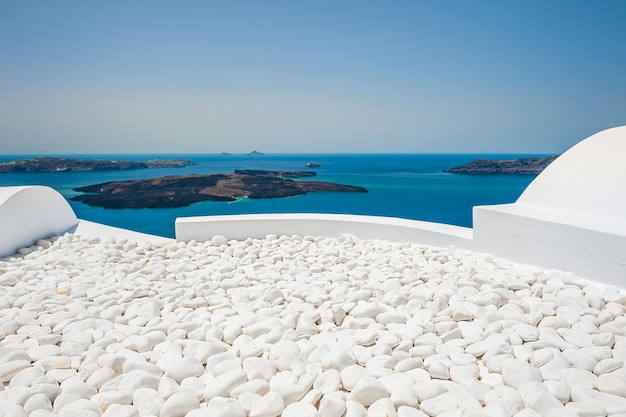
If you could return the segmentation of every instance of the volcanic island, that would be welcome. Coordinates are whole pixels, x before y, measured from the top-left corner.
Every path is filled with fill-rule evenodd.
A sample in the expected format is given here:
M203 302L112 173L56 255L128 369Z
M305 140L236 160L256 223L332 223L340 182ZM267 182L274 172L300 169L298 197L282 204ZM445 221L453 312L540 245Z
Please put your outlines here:
M77 172L100 171L111 171L141 169L152 168L179 168L197 164L196 162L182 159L171 159L167 160L155 159L143 162L122 160L107 160L85 159L54 157L37 157L0 163L0 173L17 173L40 172Z
M493 160L480 158L476 159L469 163L446 170L444 172L468 174L518 174L535 175L540 173L552 162L558 157L556 156L548 156L544 157L528 157L528 158Z
M71 200L80 201L91 206L102 207L106 209L139 208L168 208L188 206L194 203L205 201L234 201L241 198L256 199L277 198L301 195L311 192L347 192L368 193L367 189L358 186L312 181L296 181L292 179L315 176L316 172L308 171L238 170L233 173L199 174L180 176L168 176L159 178L108 182L76 188L75 191L86 193L71 198Z

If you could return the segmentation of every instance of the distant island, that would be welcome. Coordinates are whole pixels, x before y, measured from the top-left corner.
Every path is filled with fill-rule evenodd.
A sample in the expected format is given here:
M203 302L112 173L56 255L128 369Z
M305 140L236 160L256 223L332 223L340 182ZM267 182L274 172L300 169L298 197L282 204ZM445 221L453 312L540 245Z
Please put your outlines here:
M310 168L320 167L321 165L320 163L314 162L310 162L305 164L305 167Z
M296 181L286 178L287 174L293 178L311 176L310 172L262 171L241 170L240 173L226 173L201 175L171 176L142 180L116 181L76 188L75 191L87 193L70 198L89 205L110 209L133 208L163 208L180 207L203 201L233 201L239 198L257 199L286 197L305 194L309 192L354 192L365 193L369 191L362 187L322 182L306 181Z
M444 172L470 174L538 174L544 170L549 164L555 160L558 156L546 156L548 157L524 158L505 160L492 160L479 158L469 163L449 169L444 170Z
M99 160L79 159L52 157L39 157L30 159L16 160L10 162L0 163L0 173L17 173L40 172L75 172L98 171L143 169L152 168L177 168L198 164L192 161L177 159L164 160L156 159L143 162L128 161L122 160Z

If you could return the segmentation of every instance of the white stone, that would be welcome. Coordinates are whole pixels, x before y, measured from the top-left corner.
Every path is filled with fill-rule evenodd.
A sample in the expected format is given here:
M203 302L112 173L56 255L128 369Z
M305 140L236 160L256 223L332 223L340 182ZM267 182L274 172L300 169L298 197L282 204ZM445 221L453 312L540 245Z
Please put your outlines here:
M483 399L485 406L492 405L500 405L506 409L510 416L514 415L525 407L521 396L517 390L508 386L501 386L494 388L489 392L485 394Z
M433 361L428 368L431 378L435 379L439 379L446 380L450 378L450 371L448 367L444 362L438 361Z
M437 397L449 391L443 383L432 381L434 382L427 382L417 383L414 385L414 389L418 398L420 402Z
M564 410L563 404L556 398L549 393L550 392L534 389L532 389L522 393L522 397L526 406L535 410L542 416L546 416L547 417L560 415Z
M344 417L367 417L367 409L360 403L349 399L346 403L346 411Z
M439 416L448 411L459 409L459 405L455 397L451 393L447 392L436 397L420 402L420 409L427 415L432 417Z
M379 380L371 377L365 377L360 380L352 390L349 396L350 400L358 402L367 408L369 406L379 399L389 397L390 393Z
M179 383L184 379L188 377L199 376L205 372L205 368L199 360L193 357L187 357L168 363L164 371L164 375L173 379Z
M157 390L150 388L138 387L133 394L133 404L138 410L139 414L143 416L148 415L158 415L165 401L159 396Z
M87 384L80 379L80 377L72 377L62 382L60 385L63 393L75 394L81 398L90 399L97 392L95 388Z
M576 349L568 349L563 351L563 355L570 363L573 367L589 371L593 371L598 362L594 357L580 350Z
M522 323L518 323L512 327L513 331L520 336L521 339L525 342L529 342L538 340L540 333L538 329L534 326L528 324Z
M621 359L613 358L608 358L602 360L597 363L593 370L593 373L599 376L610 372L614 371L623 367L624 363Z
M347 367L340 372L341 380L343 389L347 391L352 391L357 384L363 377L365 374L365 368L359 365L355 364Z
M266 394L270 389L270 385L266 380L262 379L253 379L235 387L230 391L230 397L237 398L242 392L249 392L257 394L262 396Z
M367 412L367 417L376 417L380 416L391 417L397 417L396 409L393 402L390 398L381 398L369 406Z
M396 373L391 375L379 378L380 381L390 393L390 398L396 407L403 405L417 407L418 403L417 396L413 387L415 380L410 374L404 373Z
M564 404L570 401L571 391L568 384L563 381L549 380L543 382L544 386L547 388L548 392L556 398L562 403Z
M185 417L246 417L246 412L243 406L237 401L230 398L216 397L209 401L206 407L190 411Z
M539 367L539 369L544 380L560 380L563 371L570 368L570 362L562 354L558 354L558 355L543 365Z
M211 238L211 244L214 246L218 246L225 245L228 243L228 239L222 235L216 235Z
M309 403L298 402L287 405L281 415L281 417L318 417L318 411L316 407Z
M572 401L586 403L595 404L604 406L609 415L620 413L626 413L626 397L615 395L586 388L582 388L570 385L571 391L571 397Z
M80 398L76 400L68 403L59 410L53 412L56 412L58 416L79 416L83 415L85 416L94 415L98 417L102 415L102 410L94 403L84 398Z
M626 380L617 376L609 374L603 374L605 375L600 375L594 385L599 391L609 394L618 395L616 396L626 397Z
M173 393L168 399L167 397L159 413L159 417L183 417L190 411L199 407L200 404L197 396L190 392L184 391Z
M211 398L220 396L224 397L228 397L233 389L243 384L247 381L247 373L243 370L239 369L239 370L228 371L212 379L208 380L203 391L203 398L208 402Z
M397 417L427 417L427 414L416 408L404 406L400 406L397 410Z
M508 359L502 362L502 379L505 384L514 388L517 388L522 385L529 382L542 381L542 376L540 371L532 366L527 362L516 359Z
M346 411L346 401L342 399L336 395L331 395L329 394L322 397L319 403L319 417L341 417Z
M102 417L138 417L140 416L139 412L135 406L129 405L115 404L111 404L102 415Z
M317 377L313 385L313 388L318 389L324 394L334 392L339 390L341 383L341 377L339 372L335 369L330 369L325 371Z
M282 413L285 408L285 404L281 395L274 391L270 391L253 404L248 415L251 417L277 417Z
M24 406L24 410L27 414L31 414L34 410L38 410L42 409L43 410L52 411L52 404L49 398L45 394L41 393L38 393L33 395L25 402Z
M565 406L566 410L570 411L574 413L579 417L603 417L607 415L607 411L605 407L601 404L594 404L578 402L568 402Z
M32 366L30 360L17 360L13 360L6 362L0 364L0 382L7 383L19 372Z
M28 367L16 373L11 379L9 383L9 387L26 386L31 386L34 380L44 375L40 369L32 367Z

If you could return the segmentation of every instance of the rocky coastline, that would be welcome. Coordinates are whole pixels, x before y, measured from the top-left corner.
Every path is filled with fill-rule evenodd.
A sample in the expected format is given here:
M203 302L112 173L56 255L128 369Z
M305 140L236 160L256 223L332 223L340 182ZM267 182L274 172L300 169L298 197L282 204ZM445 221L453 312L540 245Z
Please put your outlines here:
M143 162L120 160L97 160L51 157L39 157L30 159L16 160L10 162L0 163L0 173L54 172L75 172L98 171L123 170L143 169L152 168L179 168L197 164L196 162L182 159L174 159L166 160L156 159Z
M170 176L159 178L110 182L77 188L74 190L85 193L71 198L89 205L110 209L133 208L169 208L186 206L203 201L233 201L239 198L257 199L286 197L300 195L310 192L369 192L364 187L313 181L295 181L286 177L310 176L311 172L269 171L246 171L249 173L227 173L179 176Z
M470 174L516 174L535 175L540 173L552 162L558 157L556 156L548 156L546 157L524 158L505 160L493 160L480 158L476 159L469 163L446 170L443 172Z

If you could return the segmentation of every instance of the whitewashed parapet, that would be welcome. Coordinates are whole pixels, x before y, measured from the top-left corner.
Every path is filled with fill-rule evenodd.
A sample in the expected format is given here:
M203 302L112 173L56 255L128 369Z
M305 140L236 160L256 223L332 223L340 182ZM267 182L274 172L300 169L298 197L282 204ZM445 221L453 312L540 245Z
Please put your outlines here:
M556 159L531 183L514 204L473 207L474 249L521 262L570 271L590 279L625 288L626 282L626 125L599 132L580 142Z
M283 214L261 214L206 216L177 218L176 223L176 240L181 241L206 241L217 235L222 235L229 239L264 238L267 234L304 236L309 235L335 237L345 234L350 234L363 239L382 239L395 242L409 242L439 246L453 245L460 248L467 248L471 245L472 229L457 226L405 219L374 216L333 214L287 213Z
M68 203L58 192L51 188L43 186L15 186L13 187L0 187L0 256L7 256L13 254L20 248L32 245L39 239L46 238L53 235L62 234L78 224L78 219Z

